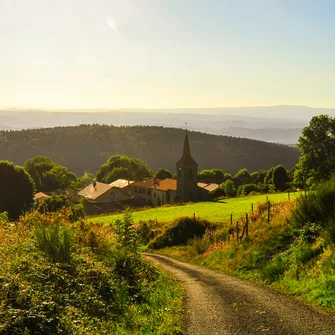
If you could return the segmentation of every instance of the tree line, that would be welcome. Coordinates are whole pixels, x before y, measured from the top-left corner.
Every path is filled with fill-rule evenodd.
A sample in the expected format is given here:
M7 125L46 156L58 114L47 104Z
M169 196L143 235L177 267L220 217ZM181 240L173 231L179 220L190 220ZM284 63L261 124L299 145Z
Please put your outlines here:
M11 161L19 165L23 165L25 161L36 156L46 156L78 175L84 175L84 173L95 173L110 157L118 154L139 159L145 162L152 171L163 167L175 172L175 164L181 157L185 131L181 129L148 126L120 127L105 125L81 125L72 127L61 127L41 129L33 129L17 131L0 131L0 159ZM206 134L198 132L189 132L189 138L193 157L199 165L199 170L206 169L219 168L228 173L236 174L242 167L252 172L282 164L288 168L293 168L299 157L299 152L297 148L276 144L242 138L238 138Z
M154 173L145 162L137 158L131 158L124 155L113 155L97 169L96 174L86 173L78 177L65 166L58 164L48 156L38 156L28 159L20 166L5 160L0 161L0 213L7 211L10 219L16 219L22 214L33 206L33 193L39 191L63 194L76 192L91 183L95 178L101 182L110 183L119 178L123 178L135 180L143 180L153 176L162 179L176 177L168 168L160 168ZM226 196L231 197L249 194L253 192L269 192L277 190L281 191L298 187L307 188L312 188L322 181L328 180L335 172L335 118L325 115L321 115L311 119L309 126L305 127L299 140L299 147L301 155L296 165L288 170L282 165L277 165L268 169L260 169L250 173L247 168L241 169L234 175L219 168L201 170L198 175L198 181L221 184L212 196Z

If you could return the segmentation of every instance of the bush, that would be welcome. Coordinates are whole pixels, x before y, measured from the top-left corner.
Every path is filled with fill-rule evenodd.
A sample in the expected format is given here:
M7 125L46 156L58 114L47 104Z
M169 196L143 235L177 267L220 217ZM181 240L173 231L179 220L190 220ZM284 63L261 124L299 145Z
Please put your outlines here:
M182 245L186 245L189 240L195 237L201 237L206 233L206 229L210 228L210 222L206 220L198 219L194 220L193 218L187 217L183 217L175 220L163 233L159 235L149 244L149 248L158 249L171 246Z
M272 259L270 263L267 264L264 268L262 272L262 279L267 283L271 283L277 280L282 276L285 271L286 267L286 262L284 258L279 254Z
M55 212L61 208L67 205L67 200L65 196L61 195L52 195L51 197L46 199L40 203L38 207L38 211L41 213L46 213Z
M33 198L34 190L34 184L32 179L28 173L20 166L15 165L8 161L0 161L0 212L7 212L10 220L17 220L19 217L32 208L34 202Z
M139 237L136 230L133 226L133 220L130 212L126 211L122 219L117 219L115 222L117 240L120 244L123 249L123 250L128 251L132 253L137 253L138 249L138 243Z
M35 235L39 249L46 253L46 254L53 262L62 263L69 263L70 259L71 243L72 238L71 233L69 227L61 226L58 222L48 227L40 225L35 230Z
M227 197L235 197L236 195L236 189L234 184L233 181L228 179L228 180L224 182L221 186L224 190Z
M237 193L237 196L249 195L252 192L256 192L256 193L261 191L259 187L255 184L247 184L239 186Z
M289 179L288 176L287 171L284 166L280 165L279 165L274 168L272 177L272 181L275 186L276 189L279 190L283 191L284 190L287 188L287 185L286 185Z
M326 229L331 242L335 244L335 185L334 180L319 184L312 193L311 191L307 196L302 196L297 199L296 206L292 213L292 216L294 221L298 227L302 228L311 223L314 223L319 225Z
M69 221L74 222L75 222L85 217L84 207L83 204L76 204L69 207L71 212L69 216Z
M226 195L225 191L223 187L219 187L214 190L215 191L210 192L210 194L212 197L214 199L225 196Z
M205 252L209 249L213 242L213 235L211 231L210 230L206 230L205 234L201 237L195 237L192 239L188 241L188 245L190 246L193 251L194 254L197 255L203 254Z

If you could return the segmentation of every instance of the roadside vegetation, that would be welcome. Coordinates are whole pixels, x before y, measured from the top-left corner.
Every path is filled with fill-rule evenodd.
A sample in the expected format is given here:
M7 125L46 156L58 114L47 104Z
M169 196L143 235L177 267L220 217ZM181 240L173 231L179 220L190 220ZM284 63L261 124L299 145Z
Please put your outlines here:
M335 178L327 182L320 184L312 191L300 197L294 202L284 202L272 205L271 220L268 224L268 215L265 204L259 206L259 210L253 215L249 215L249 228L248 235L241 238L243 226L242 220L239 229L236 225L223 228L211 224L201 237L195 236L184 243L170 244L158 249L154 243L148 244L152 251L176 258L180 260L202 265L240 277L253 280L273 287L301 298L306 302L323 308L328 311L335 312Z
M137 235L130 215L128 213L113 226L105 226L88 224L83 221L69 223L70 211L61 210L57 212L44 214L34 212L26 215L17 222L9 222L6 214L0 214L0 333L5 334L154 334L182 334L182 303L183 293L178 284L141 259L137 249Z

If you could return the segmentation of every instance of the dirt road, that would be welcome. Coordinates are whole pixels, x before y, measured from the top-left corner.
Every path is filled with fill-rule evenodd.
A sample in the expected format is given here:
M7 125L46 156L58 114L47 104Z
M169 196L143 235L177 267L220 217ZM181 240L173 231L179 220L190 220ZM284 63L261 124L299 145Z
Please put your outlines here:
M180 262L164 256L149 254L144 255L154 263L158 264L177 279L183 283L187 294L186 305L187 312L185 326L185 334L192 335L246 335L261 334L284 335L298 334L305 335L335 335L335 320L312 309L293 299L271 289L201 267Z

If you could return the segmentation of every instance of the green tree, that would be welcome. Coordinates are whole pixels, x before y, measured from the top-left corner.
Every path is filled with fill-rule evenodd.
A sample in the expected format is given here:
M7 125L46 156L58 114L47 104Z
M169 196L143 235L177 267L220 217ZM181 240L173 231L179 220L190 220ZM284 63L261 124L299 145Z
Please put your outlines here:
M223 178L223 179L222 183L228 180L233 180L233 179L232 175L228 173L224 173Z
M173 173L169 170L167 169L161 168L155 172L154 177L155 177L162 180L169 178L173 178Z
M235 186L236 187L238 188L241 185L243 185L252 183L252 179L247 169L243 168L245 169L241 169L233 178Z
M274 169L273 167L268 170L264 179L264 184L272 184L273 169Z
M52 169L56 164L51 158L44 156L37 156L27 160L24 164L24 168L30 175L34 181L35 185L37 191L44 191L44 174Z
M64 195L55 195L55 194L51 196L51 197L46 199L38 205L38 211L42 213L44 213L55 212L61 208L66 206L69 203Z
M10 220L15 220L19 218L19 216L30 210L33 205L34 184L30 175L23 168L8 161L0 161L0 212L7 212Z
M67 171L69 170L65 167L57 164L52 167L52 169L44 173L43 178L43 190L49 192L57 190L63 190L69 188L72 182L76 181L76 176L74 173Z
M287 171L283 165L277 165L273 170L272 182L277 190L285 190L285 188L288 182L288 175Z
M214 183L221 184L224 180L224 174L223 170L219 169L211 169L213 170L206 169L208 170L203 170L198 173L198 180L210 183Z
M104 181L104 182L108 184L118 179L133 179L133 175L130 169L123 167L117 167L113 169L105 176Z
M146 164L141 160L120 155L116 155L109 158L108 161L101 166L97 173L97 180L101 182L110 183L115 180L123 176L122 178L132 179L137 181L146 179L152 175ZM113 174L113 169L122 169L123 170L116 170L115 174ZM116 178L113 180L111 179Z
M252 183L256 184L263 183L268 171L263 169L252 173L251 174Z
M297 167L300 171L295 171L296 175L304 176L305 181L310 181L309 184L323 180L327 180L335 170L335 119L327 115L320 115L312 118L308 126L303 129L301 137L299 139L298 146L301 153Z
M86 173L82 176L80 176L75 179L71 184L71 189L78 191L84 188L92 183L95 179L95 175L91 173Z
M65 167L58 164L54 162L51 158L43 156L36 156L36 157L29 159L24 163L24 167L31 176L35 183L37 191L51 192L60 189L66 189L70 187L71 183L76 180L76 176Z
M203 170L198 173L198 180L201 181L211 183L209 182L214 182L215 178L215 172L213 170L205 169L207 170Z
M228 180L224 182L222 186L226 195L226 196L231 197L235 197L237 192L234 184L233 181L228 179Z

